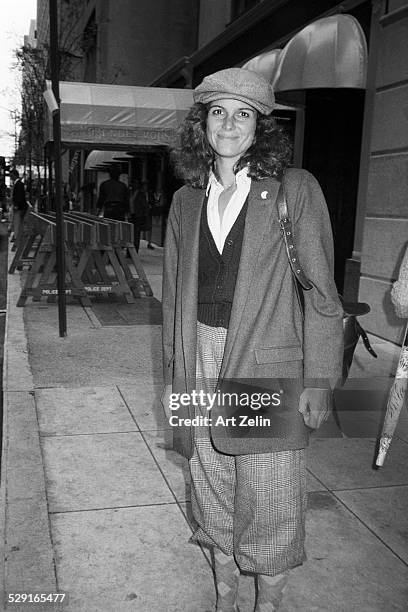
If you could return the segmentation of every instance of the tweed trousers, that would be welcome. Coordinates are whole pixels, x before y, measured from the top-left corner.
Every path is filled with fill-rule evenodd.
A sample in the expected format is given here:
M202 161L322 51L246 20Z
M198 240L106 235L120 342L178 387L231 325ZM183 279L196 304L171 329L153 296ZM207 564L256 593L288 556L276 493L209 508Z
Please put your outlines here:
M194 454L190 461L192 510L198 526L191 539L211 547L216 547L229 556L233 554L240 570L273 576L302 563L305 559L304 546L306 503L305 449L256 454L245 454L234 456L219 453L213 446L209 429L205 427L197 427L194 431ZM198 322L197 327L197 388L209 392L214 391L222 361L227 329L210 327Z

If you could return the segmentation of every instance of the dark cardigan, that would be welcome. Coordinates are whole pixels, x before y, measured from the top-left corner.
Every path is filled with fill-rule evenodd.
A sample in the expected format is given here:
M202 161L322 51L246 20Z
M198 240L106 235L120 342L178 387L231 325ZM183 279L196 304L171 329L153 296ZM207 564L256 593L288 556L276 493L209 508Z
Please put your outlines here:
M208 224L206 203L203 204L200 226L199 253L198 284L198 303L197 320L207 325L212 326L228 328L240 259L246 214L248 204L246 200L225 241L223 250L220 254L215 243Z

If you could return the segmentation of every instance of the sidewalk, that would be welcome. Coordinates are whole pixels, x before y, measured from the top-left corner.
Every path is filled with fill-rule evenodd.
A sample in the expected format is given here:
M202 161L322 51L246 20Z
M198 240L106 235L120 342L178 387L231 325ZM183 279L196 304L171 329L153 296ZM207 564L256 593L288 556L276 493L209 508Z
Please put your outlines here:
M4 604L4 610L62 610L72 612L203 612L213 610L215 598L211 569L205 554L198 546L188 543L191 527L187 463L170 449L170 433L158 402L161 385L160 325L131 325L103 326L92 310L76 304L68 306L68 338L58 338L57 305L29 301L23 309L15 306L20 290L19 273L9 276L8 306L4 377L5 429L2 467L2 497L4 540L4 593L67 593L65 604ZM408 413L403 413L383 470L372 470L376 434L382 415L373 409L365 415L343 412L340 419L345 430L353 432L363 417L363 437L321 437L336 428L333 422L312 441L308 450L309 482L309 510L307 524L308 563L294 570L281 612L375 612L407 610L408 594ZM387 382L398 358L398 346L373 338L379 358L374 361L359 345L353 369L354 378L380 376ZM156 297L160 299L161 249L141 249L142 261ZM241 612L252 612L254 595L251 578L245 576L241 590Z

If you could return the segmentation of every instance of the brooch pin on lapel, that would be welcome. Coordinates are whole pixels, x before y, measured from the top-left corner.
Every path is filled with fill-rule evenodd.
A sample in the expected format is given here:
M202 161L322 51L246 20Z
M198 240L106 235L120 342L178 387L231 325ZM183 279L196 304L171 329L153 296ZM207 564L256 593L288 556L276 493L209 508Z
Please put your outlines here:
M265 199L263 200L267 199L268 193L268 191L262 191L261 194L261 199Z

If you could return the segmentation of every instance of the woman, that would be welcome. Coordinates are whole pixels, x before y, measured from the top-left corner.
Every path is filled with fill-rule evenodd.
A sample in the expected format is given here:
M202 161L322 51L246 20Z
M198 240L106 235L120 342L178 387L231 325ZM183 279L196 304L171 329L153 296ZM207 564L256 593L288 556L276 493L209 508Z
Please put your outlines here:
M212 548L217 592L217 612L235 611L239 571L253 572L258 582L256 612L277 610L289 570L304 561L304 527L306 494L304 458L308 428L317 428L330 410L331 394L329 385L341 375L342 347L342 312L332 275L332 238L325 201L316 180L306 171L289 169L284 172L285 192L300 261L314 288L304 294L304 321L297 297L280 229L276 200L282 175L290 160L290 148L270 115L275 105L271 84L252 71L232 67L206 77L194 92L195 103L184 122L177 166L187 184L175 194L168 220L165 250L163 289L163 340L165 389L162 401L166 409L169 400L199 388L208 391L219 389L222 381L262 381L262 386L272 388L278 380L285 426L279 434L268 428L264 435L228 434L229 428L215 426L213 412L200 405L201 412L210 416L212 422L201 420L197 427L189 427L184 418L198 416L194 400L172 412L174 447L189 459L192 482L192 509L198 527L192 539Z

